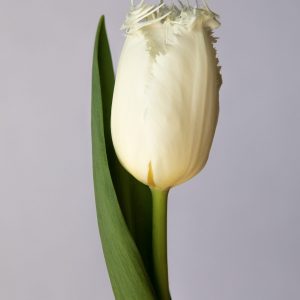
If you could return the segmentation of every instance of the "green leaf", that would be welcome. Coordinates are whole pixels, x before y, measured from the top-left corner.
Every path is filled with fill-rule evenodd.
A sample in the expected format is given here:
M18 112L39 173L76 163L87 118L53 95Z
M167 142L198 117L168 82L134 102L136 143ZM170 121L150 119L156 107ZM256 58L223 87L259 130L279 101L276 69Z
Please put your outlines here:
M99 22L95 42L92 75L92 139L93 161L94 184L98 223L106 262L111 282L116 299L133 300L151 300L156 299L151 283L152 273L152 252L151 231L152 213L151 194L148 188L134 179L120 164L116 156L111 139L110 126L111 105L114 85L114 75L111 56L104 23L103 15Z

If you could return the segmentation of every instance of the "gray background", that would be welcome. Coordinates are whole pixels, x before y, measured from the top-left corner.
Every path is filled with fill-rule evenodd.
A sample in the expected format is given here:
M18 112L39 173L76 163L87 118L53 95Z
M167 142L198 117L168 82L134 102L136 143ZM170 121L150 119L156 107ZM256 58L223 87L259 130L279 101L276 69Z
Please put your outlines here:
M221 92L221 115L210 159L204 171L191 181L171 191L169 206L169 248L170 282L173 299L236 300L300 300L300 213L299 196L300 156L299 127L300 123L299 78L299 53L300 5L298 0L277 1L239 0L211 1L211 7L221 15L222 27L216 34L221 37L217 46L223 70L224 83ZM128 1L30 0L0 0L0 300L84 300L113 299L98 234L93 193L90 136L90 98L91 62L94 36L99 15L105 13L114 61L116 65L124 38L119 29L128 8Z

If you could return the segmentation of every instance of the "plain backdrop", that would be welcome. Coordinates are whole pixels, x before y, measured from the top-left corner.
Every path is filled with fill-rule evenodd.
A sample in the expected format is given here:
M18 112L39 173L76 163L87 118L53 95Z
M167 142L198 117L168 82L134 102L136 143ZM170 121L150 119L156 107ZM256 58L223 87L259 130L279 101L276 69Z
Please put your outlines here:
M173 189L170 194L169 209L169 264L171 289L174 300L300 300L300 142L299 138L300 120L300 82L299 1L250 0L226 1L210 0L211 8L221 15L222 26L215 34L220 37L217 45L224 82L221 91L221 107L219 123L209 161L203 172L187 183ZM90 112L91 63L95 32L100 15L105 14L115 67L125 38L120 28L129 7L129 1L97 0L0 0L0 300L112 300L113 298L98 233L94 200L91 161Z

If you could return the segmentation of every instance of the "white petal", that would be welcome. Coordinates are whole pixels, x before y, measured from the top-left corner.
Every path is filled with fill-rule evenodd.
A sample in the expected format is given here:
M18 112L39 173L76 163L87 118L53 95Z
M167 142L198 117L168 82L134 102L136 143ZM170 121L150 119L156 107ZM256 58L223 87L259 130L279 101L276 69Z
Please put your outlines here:
M120 59L113 98L111 126L113 142L117 154L124 167L139 180L160 189L166 189L185 181L197 174L204 166L208 157L218 117L218 96L220 81L216 58L209 31L204 23L204 18L200 17L186 26L181 24L155 23L128 35Z

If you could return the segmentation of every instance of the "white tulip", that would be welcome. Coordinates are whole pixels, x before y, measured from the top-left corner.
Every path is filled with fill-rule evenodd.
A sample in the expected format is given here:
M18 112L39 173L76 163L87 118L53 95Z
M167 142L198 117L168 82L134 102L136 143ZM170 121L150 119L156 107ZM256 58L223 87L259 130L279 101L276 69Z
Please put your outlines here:
M216 40L212 35L212 30L219 26L218 16L209 9L206 4L203 8L192 8L188 5L181 5L181 10L174 5L168 6L163 3L153 6L142 3L132 7L123 27L126 31L126 40L121 55L116 78L111 115L111 130L114 147L121 164L137 179L155 189L166 190L187 180L196 175L204 166L208 158L218 118L219 106L219 89L221 85L220 69L213 44Z

